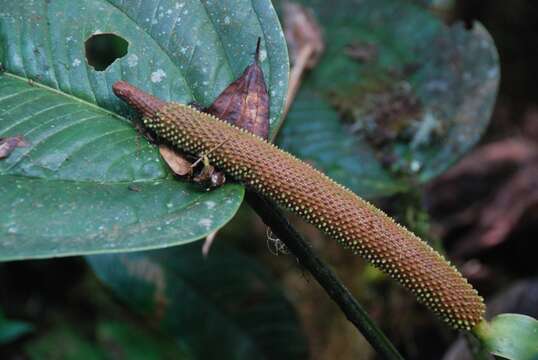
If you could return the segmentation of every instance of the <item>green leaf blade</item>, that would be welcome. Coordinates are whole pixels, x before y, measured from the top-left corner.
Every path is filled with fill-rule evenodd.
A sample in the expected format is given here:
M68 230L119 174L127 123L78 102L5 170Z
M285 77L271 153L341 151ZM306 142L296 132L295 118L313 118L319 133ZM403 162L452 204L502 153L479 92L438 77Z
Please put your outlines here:
M510 314L501 314L492 319L491 322L482 324L476 331L480 339L485 343L486 347L491 353L504 358L512 360L534 360L538 359L538 321L532 317L520 314Z
M186 103L192 101L208 104L252 62L257 38L262 37L262 49L266 55L261 63L271 94L271 119L273 127L279 120L287 88L288 67L286 45L272 5L266 0L251 1L244 0L216 2L210 7L207 1L70 1L38 2L23 0L4 4L0 13L0 61L7 70L0 77L0 137L23 135L30 146L18 148L0 163L0 191L7 200L0 207L0 260L49 257L158 248L186 243L206 236L223 226L236 213L245 191L240 185L228 184L221 189L208 193L185 182L174 181L155 147L150 145L137 134L129 120L132 111L112 93L111 85L118 80L126 80L165 100ZM101 72L89 66L85 57L85 41L92 36L105 33L115 34L128 42L128 52ZM245 18L253 28L243 27ZM209 207L195 204L214 204Z
M402 188L394 185L405 181L410 186L428 181L445 171L477 142L489 122L496 98L500 75L499 60L493 39L481 24L475 23L473 29L467 31L462 24L446 25L423 7L406 0L367 0L359 2L339 1L329 2L315 0L302 2L306 7L311 7L317 16L325 36L326 49L316 68L306 76L302 90L313 94L332 106L339 115L347 136L355 138L357 157L362 157L365 148L369 154L359 165L351 160L346 162L345 169L350 174L356 173L356 167L367 163L372 173L362 172L364 178L379 178L371 187L363 186L352 188L364 197L372 197L394 194ZM284 143L296 142L295 148L314 146L300 137L285 140L285 128L280 140ZM318 163L328 153L341 153L341 145L337 143L335 148L328 147L311 159ZM310 104L315 117L317 101ZM289 117L295 115L293 105ZM325 113L321 112L316 116L323 117ZM302 113L307 110L302 103Z
M207 258L202 255L200 246L190 245L165 251L95 256L87 258L90 264L100 279L122 300L139 313L159 324L161 328L178 340L186 342L198 358L269 359L283 358L288 359L302 359L307 357L307 348L292 307L273 284L268 274L253 261L235 251L217 246L212 248Z
M12 103L6 105L0 100L1 111L0 133L4 136L13 136L22 134L29 143L28 147L18 149L0 163L0 174L64 180L112 182L166 178L167 172L164 165L153 148L145 142L138 141L131 124L119 116L72 97L63 96L45 87L29 84L21 78L8 74L0 75L0 99L5 98Z
M314 166L339 183L364 197L371 198L405 190L405 184L391 178L377 160L373 151L347 132L340 122L338 114L321 98L312 93L304 91L298 95L288 116L278 141L279 146Z
M0 252L2 260L9 260L110 252L133 251L184 244L201 238L223 226L237 211L239 204L235 199L243 197L243 188L238 185L229 185L208 193L194 191L187 185L179 187L176 181L163 179L149 182L102 184L91 182L52 181L0 175L0 193L3 199L0 210L4 215L0 223L3 234L0 243Z

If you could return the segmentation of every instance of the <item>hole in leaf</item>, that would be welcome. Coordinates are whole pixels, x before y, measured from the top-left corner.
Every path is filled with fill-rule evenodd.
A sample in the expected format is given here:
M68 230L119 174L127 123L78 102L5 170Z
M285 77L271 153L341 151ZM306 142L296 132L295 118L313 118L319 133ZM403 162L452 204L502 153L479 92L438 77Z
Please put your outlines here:
M103 34L95 34L86 40L85 45L86 58L89 64L97 71L103 71L117 59L124 57L127 53L129 44L126 40L119 36L111 33L105 33Z

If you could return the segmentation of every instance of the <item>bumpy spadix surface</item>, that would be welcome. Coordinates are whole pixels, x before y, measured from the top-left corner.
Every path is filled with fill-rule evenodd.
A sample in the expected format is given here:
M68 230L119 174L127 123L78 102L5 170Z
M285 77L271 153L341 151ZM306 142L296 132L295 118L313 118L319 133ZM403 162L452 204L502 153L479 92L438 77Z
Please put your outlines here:
M454 328L470 329L482 320L485 308L482 299L458 271L428 245L403 227L397 224L381 211L307 164L258 137L207 114L184 105L168 103L160 107L155 116L144 118L144 124L158 135L179 148L197 155L207 155L211 162L219 167L230 175L289 209L299 214L345 247L362 256L397 280L416 295L420 302L424 303Z

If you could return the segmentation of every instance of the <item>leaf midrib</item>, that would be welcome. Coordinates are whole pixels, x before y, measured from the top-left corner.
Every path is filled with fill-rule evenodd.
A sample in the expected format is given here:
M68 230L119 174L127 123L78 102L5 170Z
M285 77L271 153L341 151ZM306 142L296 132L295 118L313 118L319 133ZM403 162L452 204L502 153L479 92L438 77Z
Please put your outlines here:
M145 184L171 180L173 180L173 177L167 174L165 177L148 179L111 181L104 182L100 181L70 179L56 178L48 178L36 176L32 176L19 174L0 174L0 177L5 177L18 178L26 180L37 180L51 182L60 182L80 184L96 184L110 186L120 185L139 184Z
M77 97L73 95L69 94L57 89L32 80L32 86L37 87L49 91L58 95L63 96L73 101L101 112L114 117L124 122L131 123L128 119L112 111L106 109L95 104ZM7 76L20 81L27 82L31 79L20 76L10 72L3 72L0 76Z

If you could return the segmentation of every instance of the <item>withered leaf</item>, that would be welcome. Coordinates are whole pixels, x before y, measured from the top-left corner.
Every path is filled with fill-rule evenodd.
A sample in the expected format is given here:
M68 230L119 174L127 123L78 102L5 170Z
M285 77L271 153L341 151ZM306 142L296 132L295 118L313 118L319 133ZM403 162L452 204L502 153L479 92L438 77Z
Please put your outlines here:
M168 165L174 173L180 176L185 176L192 172L192 163L183 156L171 148L164 144L159 144L159 151L164 160Z
M429 211L437 218L438 230L444 236L452 237L454 233L458 233L458 240L451 248L452 255L458 257L469 257L515 239L511 234L532 224L538 210L538 148L534 139L521 137L496 141L477 148L452 168L429 185L428 194ZM485 184L479 193L473 184ZM470 199L471 201L462 202L458 199Z
M268 140L269 128L269 98L263 74L259 64L260 39L258 39L254 62L246 68L242 75L225 89L217 98L211 106L204 111ZM175 174L182 176L192 176L192 181L208 188L218 187L225 183L226 179L225 175L209 164L205 164L201 170L195 173L195 165L198 161L193 164L182 154L164 144L159 144L159 150L164 160Z
M263 72L259 65L260 38L258 40L255 56L255 61L247 67L241 76L227 87L217 98L212 105L207 108L206 112L268 140L269 128L269 97L264 78Z
M286 40L290 51L290 58L294 64L301 63L302 54L308 53L304 60L306 69L311 69L316 65L324 50L325 46L320 26L317 22L311 10L298 4L290 2L286 2L283 7L284 21L284 28Z
M213 231L215 232L210 233L206 238L202 248L202 253L204 257L207 257L217 234L218 234L218 231Z
M16 136L12 137L0 138L0 159L4 159L8 157L15 148L20 147L25 147L29 145L27 141L21 136Z
M300 87L303 76L306 71L313 69L320 59L325 47L321 29L314 16L312 10L295 3L286 2L283 9L284 15L284 31L289 50L292 67L290 72L288 92L285 106L282 117L287 115ZM281 121L274 130L272 134L272 140L274 141L283 123Z
M265 139L268 139L269 133L269 98L263 74L259 64L260 39L258 39L255 55L255 59L254 63L248 66L240 77L227 87L205 111L221 119L253 133ZM209 174L209 185L212 187L217 187L225 183L226 179L224 173L204 166L201 174L199 174L198 181ZM208 254L216 234L216 231L207 237L203 247L203 253L205 257Z
M255 56L255 61L247 67L241 76L227 87L216 99L210 107L201 110L206 112L266 139L269 133L269 97L264 79L263 73L259 65L260 38L258 41ZM176 175L183 176L193 175L192 180L206 187L217 187L225 183L225 175L211 166L205 165L199 173L194 174L194 165L182 154L161 143L159 150L164 160ZM197 108L196 104L189 104L193 106Z

